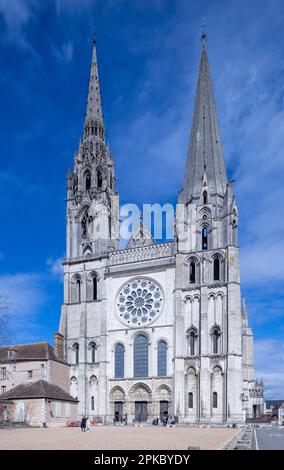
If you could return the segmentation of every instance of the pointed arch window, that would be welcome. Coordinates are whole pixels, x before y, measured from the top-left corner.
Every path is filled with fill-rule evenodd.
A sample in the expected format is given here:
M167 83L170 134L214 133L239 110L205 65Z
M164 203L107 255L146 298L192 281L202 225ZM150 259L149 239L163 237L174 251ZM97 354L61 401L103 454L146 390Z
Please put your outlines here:
M193 261L191 261L190 264L190 283L193 284L196 282L196 263Z
M85 188L87 192L91 187L91 175L89 171L87 173L86 171L85 178Z
M90 351L90 360L91 364L95 364L96 363L96 359L97 347L95 343L93 342L89 345Z
M71 280L70 291L70 301L73 303L80 303L81 301L82 281L82 280L79 274L75 274L72 278Z
M167 344L165 341L161 340L158 344L157 353L157 375L161 377L162 376L166 376L167 374Z
M87 300L90 301L94 301L98 300L99 296L99 281L98 274L95 272L91 272L88 277L87 282Z
M75 365L78 365L79 363L79 344L77 343L76 342L73 346L74 357L74 361Z
M91 411L94 411L95 407L94 406L94 396L92 396L91 399Z
M82 280L78 279L76 281L76 292L77 302L81 302L81 281Z
M192 409L193 407L193 393L191 392L189 392L188 397L188 408Z
M213 354L220 354L221 346L221 332L219 328L220 327L214 327L211 334L212 338L212 350Z
M213 263L213 280L215 281L219 281L220 279L220 259L217 257L215 257Z
M202 250L207 250L208 248L208 229L207 227L203 227L202 230Z
M144 335L140 334L135 338L134 343L134 377L148 377L148 338Z
M204 191L203 194L203 203L204 205L208 203L208 196L207 191Z
M102 188L102 175L100 170L98 170L97 173L97 186L99 190Z
M125 349L123 345L119 343L115 347L115 378L124 378L124 361Z
M98 280L96 276L94 276L92 280L92 300L97 300L98 298Z
M218 406L218 397L217 392L213 392L213 408L217 408Z
M188 338L188 343L189 353L192 357L193 356L197 354L197 333L196 329L192 329L189 331Z

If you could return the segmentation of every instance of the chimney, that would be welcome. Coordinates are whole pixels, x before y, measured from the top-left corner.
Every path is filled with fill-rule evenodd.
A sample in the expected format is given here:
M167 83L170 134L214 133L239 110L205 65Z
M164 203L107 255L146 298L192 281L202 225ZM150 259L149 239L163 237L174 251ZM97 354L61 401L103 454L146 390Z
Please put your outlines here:
M55 333L54 334L54 352L58 359L64 359L64 336L58 332L57 332Z

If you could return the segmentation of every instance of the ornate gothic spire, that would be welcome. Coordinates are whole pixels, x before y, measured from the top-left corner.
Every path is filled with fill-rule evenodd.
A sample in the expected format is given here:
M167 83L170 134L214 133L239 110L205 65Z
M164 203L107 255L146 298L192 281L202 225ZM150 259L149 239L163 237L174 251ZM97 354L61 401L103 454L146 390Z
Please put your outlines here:
M103 132L104 127L102 107L100 89L98 69L96 47L96 41L94 38L93 43L93 49L90 76L88 94L84 127L85 131L85 138L87 129L91 134L91 130L94 126L98 126Z
M196 93L192 125L183 192L184 200L189 201L191 197L198 198L202 187L202 182L205 170L206 172L210 195L219 194L224 195L227 182L227 177L221 142L212 83L207 53L206 38L206 34L202 33L202 48L200 65Z

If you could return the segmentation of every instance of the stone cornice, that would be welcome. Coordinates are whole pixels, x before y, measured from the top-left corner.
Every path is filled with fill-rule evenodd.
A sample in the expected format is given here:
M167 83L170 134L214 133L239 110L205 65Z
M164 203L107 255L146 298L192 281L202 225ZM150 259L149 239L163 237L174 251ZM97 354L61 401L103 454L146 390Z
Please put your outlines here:
M123 272L127 271L135 273L140 270L146 271L154 268L158 268L164 266L174 266L175 262L175 257L170 257L168 258L161 259L155 260L156 259L150 260L146 260L141 262L137 261L134 261L128 264L126 263L119 266L120 265L114 266L109 266L106 270L106 275L119 272Z

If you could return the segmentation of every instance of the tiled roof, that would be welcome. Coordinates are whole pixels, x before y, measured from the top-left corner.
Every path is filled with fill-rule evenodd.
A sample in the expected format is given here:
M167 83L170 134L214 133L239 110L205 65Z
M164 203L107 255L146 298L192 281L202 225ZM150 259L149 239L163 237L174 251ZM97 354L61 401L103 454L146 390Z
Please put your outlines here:
M34 382L21 384L11 389L5 393L1 395L0 400L13 400L20 399L39 398L43 398L63 401L72 402L77 402L78 400L74 398L68 393L58 386L43 380L41 380Z
M52 347L46 342L37 342L39 343L23 344L0 347L0 363L7 362L21 361L34 360L52 360L65 363L67 362L63 359L60 359L56 356Z

